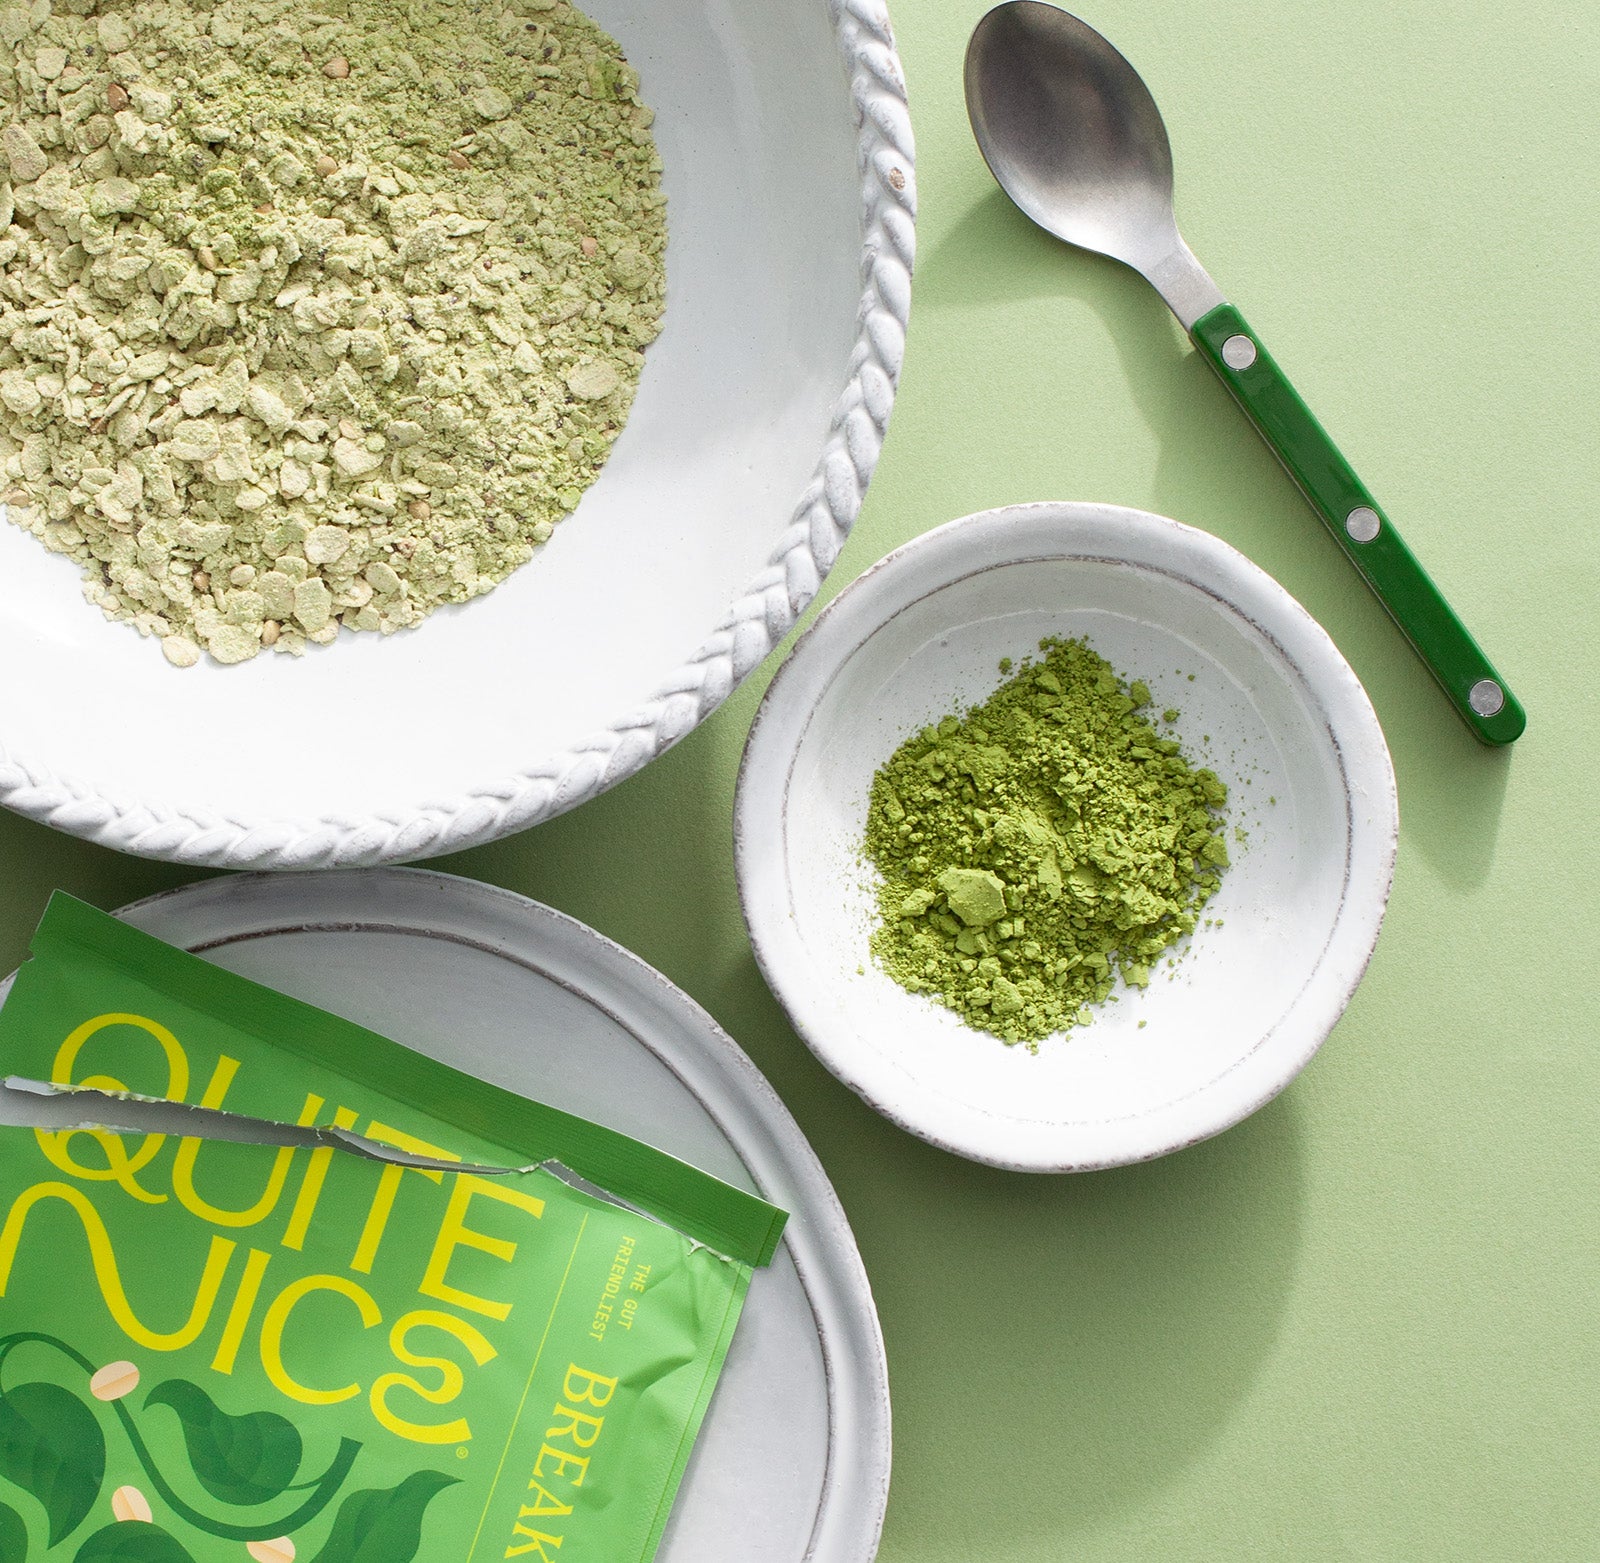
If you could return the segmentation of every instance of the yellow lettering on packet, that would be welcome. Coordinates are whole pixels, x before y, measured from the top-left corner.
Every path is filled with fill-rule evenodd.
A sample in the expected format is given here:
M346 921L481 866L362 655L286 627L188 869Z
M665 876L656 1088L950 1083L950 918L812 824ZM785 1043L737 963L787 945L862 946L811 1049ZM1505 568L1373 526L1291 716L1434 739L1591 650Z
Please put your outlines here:
M138 1183L136 1175L159 1154L166 1136L149 1134L130 1157L119 1136L90 1130L48 1131L41 1129L33 1131L43 1152L59 1170L88 1181L114 1181L134 1198L150 1204L162 1203L168 1196L149 1192ZM120 1079L97 1073L76 1081L73 1074L81 1051L94 1038L113 1027L130 1027L148 1034L159 1044L168 1067L165 1088L147 1093L173 1100L184 1100L189 1082L188 1058L172 1031L155 1021L137 1014L110 1011L83 1022L68 1034L53 1058L49 1078L55 1085L77 1085L115 1093L130 1090ZM105 1169L86 1167L68 1155L67 1145L73 1137L88 1134L108 1157Z
M615 1392L618 1381L580 1368L573 1364L569 1368L563 1384L564 1397L569 1401L592 1404L598 1407L607 1405ZM605 1391L603 1395L598 1392L603 1387Z
M175 1331L161 1332L147 1326L135 1315L124 1289L116 1256L105 1225L90 1199L78 1189L58 1182L45 1182L29 1188L15 1200L0 1231L0 1296L4 1296L29 1212L47 1200L61 1200L77 1214L82 1225L97 1285L112 1317L129 1339L154 1351L174 1351L193 1343L206 1327L236 1244L213 1234L189 1319Z
M513 1528L513 1541L502 1555L507 1559L526 1557L548 1563L554 1563L552 1553L546 1549L551 1547L560 1549L563 1538L535 1530L523 1523L526 1514L520 1514Z
M438 1169L410 1168L394 1164L384 1167L379 1175L377 1188L350 1268L363 1273L370 1273L405 1172L415 1172L435 1183L442 1183L445 1174ZM409 1153L458 1162L461 1158L448 1150L374 1120L367 1126L365 1137Z
M188 1088L189 1070L187 1055L172 1032L152 1019L135 1014L113 1012L96 1016L73 1029L62 1043L53 1061L50 1078L55 1084L68 1085L75 1083L73 1072L79 1054L87 1042L109 1027L126 1026L147 1032L161 1047L168 1063L168 1076L164 1089L150 1093L171 1100L185 1100ZM110 1085L110 1089L129 1089L120 1085Z
M464 1223L473 1197L485 1197L518 1208L538 1219L544 1212L545 1201L475 1174L457 1174L455 1185L419 1290L424 1295L500 1320L508 1318L513 1304L492 1301L455 1288L446 1279L450 1259L457 1248L465 1247L479 1250L509 1263L515 1258L517 1243L471 1230Z
M369 1293L357 1283L340 1276L315 1274L301 1277L287 1286L269 1307L263 1321L260 1343L261 1362L271 1384L291 1400L308 1405L329 1405L353 1398L360 1394L360 1384L355 1382L332 1389L318 1389L299 1382L290 1373L283 1361L283 1336L293 1311L303 1298L317 1292L327 1292L346 1297L356 1306L363 1330L381 1324L381 1312Z
M433 1405L446 1405L457 1398L466 1384L462 1368L451 1358L418 1354L409 1347L408 1338L413 1330L432 1328L450 1335L466 1347L475 1366L482 1367L497 1355L496 1350L476 1327L440 1310L418 1309L404 1315L390 1330L390 1345L395 1358L406 1365L437 1370L441 1382L430 1388L412 1375L399 1372L384 1373L374 1381L370 1394L373 1412L380 1424L402 1437L418 1443L465 1443L473 1437L469 1423L461 1418L438 1424L422 1424L402 1417L387 1403L391 1389L402 1389Z
M264 1191L255 1203L241 1210L227 1210L212 1204L200 1195L194 1186L194 1170L203 1142L199 1137L189 1136L180 1140L172 1171L173 1190L180 1203L200 1219L216 1225L241 1228L257 1225L275 1209L287 1177L294 1152L291 1147L282 1147L274 1157ZM219 1058L200 1103L203 1108L223 1110L228 1090L239 1068L239 1060L224 1056Z
M270 1253L253 1248L248 1252L243 1276L230 1308L214 1355L210 1365L213 1371L224 1374L232 1373L250 1318L259 1295L267 1267L272 1257Z
M302 1250L335 1152L331 1147L323 1146L312 1151L283 1236L280 1241L283 1247L294 1250ZM309 1092L299 1122L313 1125L323 1105L323 1098ZM359 1121L359 1114L354 1110L339 1106L334 1112L333 1127L350 1130Z
M539 1478L550 1476L569 1481L573 1487L582 1487L590 1461L589 1457L577 1455L555 1448L547 1443L542 1445L532 1468L533 1476ZM570 1478L566 1477L569 1465L577 1468L577 1475ZM547 1457L554 1462L554 1469L547 1472L545 1465Z
M590 1452L581 1455L562 1450L558 1445L568 1440L574 1449L592 1451L600 1440L606 1418L577 1410L577 1403L606 1408L616 1391L619 1380L569 1363L562 1384L562 1399L551 1412L552 1421L530 1475L528 1489L539 1494L539 1502L521 1505L504 1557L549 1558L546 1548L560 1549L565 1537L529 1527L525 1522L534 1518L560 1518L571 1514L573 1504L560 1502L542 1482L547 1479L568 1481L573 1488L581 1488L593 1457ZM545 1470L547 1456L553 1461L554 1470ZM576 1467L576 1476L567 1477L568 1466Z
M529 1491L537 1495L534 1503L521 1505L518 1518L564 1517L573 1513L573 1505L559 1500L533 1477L528 1484Z

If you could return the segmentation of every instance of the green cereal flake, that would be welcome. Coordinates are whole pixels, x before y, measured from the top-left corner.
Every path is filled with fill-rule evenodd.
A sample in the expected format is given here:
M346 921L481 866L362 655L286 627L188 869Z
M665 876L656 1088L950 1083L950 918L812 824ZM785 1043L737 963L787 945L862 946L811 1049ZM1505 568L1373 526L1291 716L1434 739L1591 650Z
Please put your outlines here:
M1110 998L1117 977L1143 988L1163 951L1192 930L1228 863L1221 816L1228 790L1212 771L1193 767L1174 738L1162 736L1141 713L1151 700L1143 680L1127 685L1085 641L1048 639L987 701L909 737L876 773L871 791L864 849L880 877L871 950L878 964L907 990L930 995L977 1028L1035 1050L1040 1038L1091 1020L1090 1006Z
M174 666L192 666L203 650L223 664L336 639L341 627L389 633L491 589L532 556L597 475L626 416L664 301L665 214L650 114L615 43L565 0L502 0L484 9L438 0L207 0L0 0L0 491L14 520L83 567L88 600L158 641Z

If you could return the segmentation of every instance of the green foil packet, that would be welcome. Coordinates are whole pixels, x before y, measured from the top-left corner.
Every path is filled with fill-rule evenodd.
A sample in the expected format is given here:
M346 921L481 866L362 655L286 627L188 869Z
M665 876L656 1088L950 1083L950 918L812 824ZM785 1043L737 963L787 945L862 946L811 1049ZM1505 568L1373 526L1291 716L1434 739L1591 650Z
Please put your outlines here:
M0 1074L102 1092L81 1122L124 1128L0 1129L0 1563L51 1557L82 1563L199 1563L227 1559L312 1563L644 1563L654 1555L756 1268L772 1259L784 1213L635 1140L480 1082L332 1015L217 968L63 895L55 896L0 1014ZM259 1144L136 1128L141 1098L182 1102L281 1124L335 1128L421 1159L407 1166L334 1147Z

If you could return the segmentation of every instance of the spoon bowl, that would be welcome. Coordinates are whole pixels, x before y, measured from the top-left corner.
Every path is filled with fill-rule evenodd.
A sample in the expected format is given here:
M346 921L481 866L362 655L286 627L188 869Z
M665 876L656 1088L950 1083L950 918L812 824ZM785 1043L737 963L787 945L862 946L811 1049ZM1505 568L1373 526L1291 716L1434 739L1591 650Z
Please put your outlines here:
M1130 64L1106 39L1073 16L1051 5L1022 0L990 10L975 27L965 59L964 85L972 127L981 152L995 178L1015 204L1039 226L1074 245L1111 256L1143 272L1180 244L1173 212L1173 167L1169 140L1155 100Z

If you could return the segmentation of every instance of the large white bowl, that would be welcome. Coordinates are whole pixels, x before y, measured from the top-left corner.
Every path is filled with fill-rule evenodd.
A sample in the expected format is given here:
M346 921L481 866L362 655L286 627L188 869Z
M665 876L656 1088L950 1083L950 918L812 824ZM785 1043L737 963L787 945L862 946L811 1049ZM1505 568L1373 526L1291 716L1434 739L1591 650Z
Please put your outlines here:
M487 597L390 639L348 636L318 654L180 671L81 600L77 569L10 524L0 524L0 803L62 829L137 855L228 867L308 868L420 858L496 838L574 806L629 775L693 728L774 646L817 590L856 514L889 417L904 339L913 246L912 144L903 82L882 0L585 1L639 71L663 160L669 228L666 329L650 350L630 420L599 480L538 559Z
M1343 1011L1375 944L1392 880L1398 821L1394 775L1383 735L1363 688L1325 633L1275 581L1219 539L1158 516L1099 504L1035 504L988 512L943 526L892 554L845 590L808 631L771 685L749 738L735 806L738 884L759 965L800 1033L829 1069L887 1117L937 1145L982 1162L1031 1171L1076 1171L1154 1158L1221 1131L1266 1103L1304 1067ZM999 659L1028 656L1044 636L1083 636L1125 676L1147 680L1157 709L1178 707L1185 750L1227 782L1230 866L1181 959L1158 964L1147 990L1118 989L1089 1026L1043 1040L1036 1055L970 1028L930 998L908 994L874 965L867 943L876 920L872 876L860 853L872 774L909 734L983 698L1000 682Z

